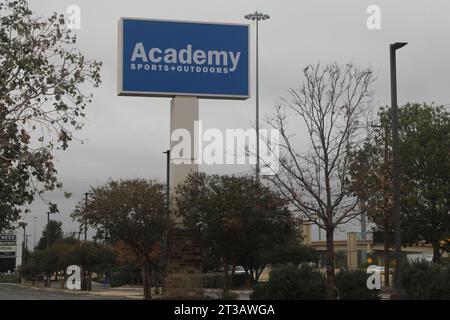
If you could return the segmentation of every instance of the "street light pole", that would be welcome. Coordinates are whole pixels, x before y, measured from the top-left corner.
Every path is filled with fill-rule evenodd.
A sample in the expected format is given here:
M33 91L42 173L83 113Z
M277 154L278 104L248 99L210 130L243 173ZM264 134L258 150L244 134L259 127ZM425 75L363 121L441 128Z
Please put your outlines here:
M85 226L84 235L84 241L87 241L88 223L87 220L87 212L88 198L89 194L87 191L85 194L85 205L84 222Z
M23 231L23 238L22 255L22 264L23 266L26 262L26 251L27 247L26 242L27 241L26 230L27 223L25 222L22 223Z
M50 222L50 212L51 211L47 212L47 228L46 232L47 248L48 250L50 246L50 224L49 226Z
M167 212L169 212L170 208L170 159L171 151L169 150L166 151L162 153L167 155L167 160L166 179L166 200Z
M34 217L34 245L33 250L36 246L36 227L37 217Z
M395 237L396 268L394 285L398 293L401 289L401 242L400 223L401 225L400 216L400 169L399 146L399 135L398 131L399 123L398 116L397 93L396 55L396 51L408 44L407 43L401 42L397 42L390 45L390 69L391 91L392 124L392 128L393 142L392 146L393 156L393 177L394 199L394 215Z
M262 21L270 19L269 15L261 13L255 11L254 13L245 15L245 19L249 20L256 21L256 126L255 124L256 132L256 181L259 182L260 180L260 147L259 112L259 21Z

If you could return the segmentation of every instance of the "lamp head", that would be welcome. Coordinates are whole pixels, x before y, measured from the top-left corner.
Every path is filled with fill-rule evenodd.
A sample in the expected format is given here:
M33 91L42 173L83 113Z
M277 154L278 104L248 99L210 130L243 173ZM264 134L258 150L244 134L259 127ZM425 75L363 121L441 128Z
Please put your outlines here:
M271 17L269 15L261 13L257 11L253 12L255 13L248 14L244 16L246 18L244 19L255 21L255 20L259 21L263 20L267 20Z
M390 45L391 47L394 51L399 49L407 45L409 43L405 42L396 42Z

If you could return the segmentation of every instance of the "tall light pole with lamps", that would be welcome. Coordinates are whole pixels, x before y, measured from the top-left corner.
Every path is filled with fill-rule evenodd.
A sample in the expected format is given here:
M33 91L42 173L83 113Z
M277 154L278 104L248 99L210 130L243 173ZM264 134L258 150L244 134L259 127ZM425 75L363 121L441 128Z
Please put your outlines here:
M167 212L169 212L170 208L170 158L171 150L168 150L162 153L165 154L166 154L167 158L166 156L166 200Z
M25 252L27 248L26 241L27 241L26 230L27 223L23 220L19 220L19 228L20 226L23 230L23 234L22 251L22 259L21 264L24 265L26 261L26 254Z
M259 21L262 21L270 19L270 15L264 14L256 11L253 13L245 15L245 19L253 21L256 21L256 126L255 124L256 130L256 182L260 180L260 152L259 120Z
M87 192L83 195L85 195L85 201L84 224L84 241L87 241L88 227L88 219L87 215L88 205L89 192Z
M36 229L37 219L39 217L34 217L34 246L33 248L37 247L36 246L36 231L37 233Z
M390 69L391 91L392 124L392 131L393 139L392 143L393 159L393 178L394 200L394 215L395 237L395 247L396 263L394 284L398 294L401 290L401 253L400 212L400 169L399 146L399 137L398 128L399 124L398 117L397 92L396 56L396 51L408 44L404 42L397 42L390 45Z

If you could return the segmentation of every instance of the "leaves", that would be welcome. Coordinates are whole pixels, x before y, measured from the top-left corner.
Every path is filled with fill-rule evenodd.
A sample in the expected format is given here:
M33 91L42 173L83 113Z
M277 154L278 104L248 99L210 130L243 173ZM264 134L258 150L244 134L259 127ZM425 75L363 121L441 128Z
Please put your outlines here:
M165 189L164 185L156 182L139 179L131 180L111 181L105 185L91 189L87 207L84 201L81 201L71 216L82 224L86 222L97 231L97 239L103 239L109 244L128 247L140 262L158 262L163 252L160 248L169 224L165 198Z
M424 241L439 247L439 241L444 240L450 229L450 160L450 114L441 106L422 104L413 104L409 103L399 109L399 120L401 183L402 241L406 244L413 244ZM392 212L393 208L392 193L392 142L388 132L391 121L390 109L382 108L379 115L379 121L383 130L376 131L371 138L358 150L353 154L352 165L352 181L355 192L359 199L360 204L367 207L371 220L375 223L378 230L392 230Z
M47 18L38 17L29 8L25 0L4 0L0 5L0 190L0 230L7 227L10 221L16 220L21 213L20 206L32 201L36 193L40 194L59 187L51 155L56 144L65 150L73 137L73 132L82 128L86 105L91 102L92 94L83 94L83 89L87 88L85 81L96 88L100 83L100 62L86 59L75 47L76 37L65 25L63 15L54 14Z
M268 263L274 262L275 251L288 244L299 240L299 234L298 224L287 207L286 201L267 187L246 176L221 176L199 173L189 175L184 183L177 187L177 202L178 212L189 227L200 233L203 244L203 252L210 255L205 261L220 261L225 269L239 265L243 265L252 281L256 281L260 273Z
M37 245L36 246L35 250L40 251L45 250L47 247L47 235L50 246L57 241L63 239L62 223L57 221L51 220L50 220L43 231L42 236L39 240Z
M28 263L23 266L22 272L26 276L34 278L41 274L51 274L57 272L65 274L68 266L72 265L76 265L90 273L95 272L99 274L110 269L115 264L116 255L112 248L95 242L82 242L73 238L62 238L53 242L50 248L46 248L35 251L31 255Z

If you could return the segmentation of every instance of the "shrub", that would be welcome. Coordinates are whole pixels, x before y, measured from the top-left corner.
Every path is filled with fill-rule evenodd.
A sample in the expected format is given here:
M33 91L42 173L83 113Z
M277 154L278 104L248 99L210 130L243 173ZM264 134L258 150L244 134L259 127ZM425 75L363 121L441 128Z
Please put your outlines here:
M1 274L0 272L0 283L20 283L21 281L20 275L16 273L8 274Z
M248 288L249 284L249 277L244 273L240 273L242 274L236 274L232 277L231 286L233 289Z
M441 257L441 265L446 267L449 268L450 268L450 257Z
M432 264L425 262L418 262L420 263L405 264L403 268L402 279L402 286L409 299L418 299L422 300L433 299L450 299L450 267L446 266Z
M224 287L224 276L222 273L218 274L205 273L203 277L203 287L205 288L216 289L220 288L220 289ZM247 288L249 283L249 279L247 275L245 274L236 274L232 277L231 282L231 287L232 289L236 289Z
M320 272L313 270L309 265L302 265L298 268L292 265L288 265L271 271L268 282L257 286L251 296L252 301L253 300L321 300L326 298L326 288L324 276Z
M236 300L238 299L238 295L237 294L232 292L228 292L227 294L222 294L221 299L222 300Z
M118 287L126 285L132 285L141 284L141 274L139 268L138 268L131 264L130 264L120 268L120 269L115 272L111 273L110 277L110 286L113 287Z
M341 270L336 276L336 285L338 292L338 298L342 300L378 300L379 296L380 290L369 290L367 287L367 281L369 274L367 274L366 270Z

